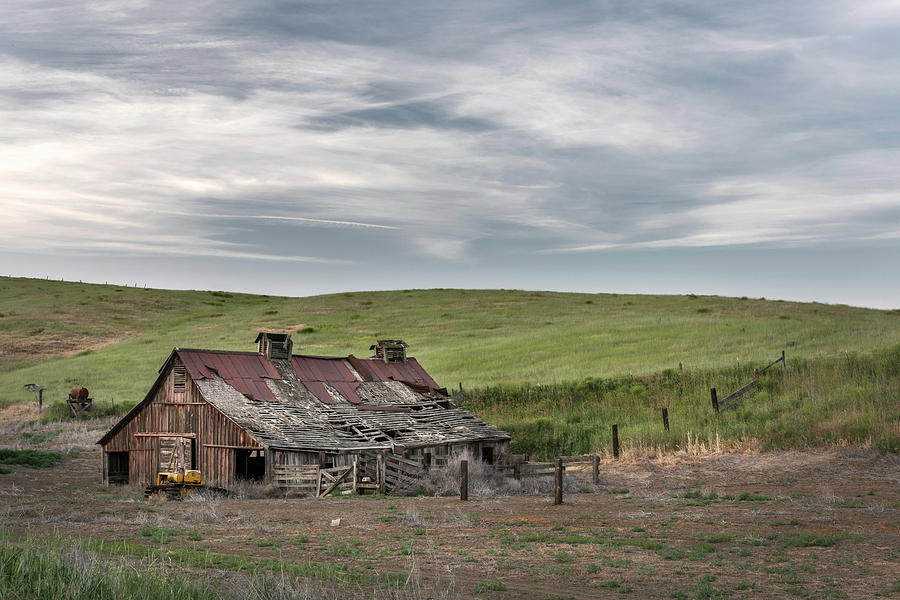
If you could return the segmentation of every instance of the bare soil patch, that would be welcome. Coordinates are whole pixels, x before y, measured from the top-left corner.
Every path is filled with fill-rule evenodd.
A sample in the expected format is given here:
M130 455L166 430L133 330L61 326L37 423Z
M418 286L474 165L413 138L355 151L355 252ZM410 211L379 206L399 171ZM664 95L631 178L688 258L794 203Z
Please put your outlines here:
M2 352L0 352L0 370L10 365L36 364L54 358L62 356L72 356L86 350L96 350L105 346L120 342L135 334L134 332L124 332L114 335L106 336L92 335L87 339L82 335L62 335L40 331L38 332L29 332L27 336L19 337L8 335L2 341Z
M243 557L254 562L266 559L354 566L368 573L416 573L429 590L424 597L449 589L448 597L503 598L849 598L900 597L900 458L853 447L795 452L668 457L602 463L600 492L567 494L563 506L553 506L551 497L456 498L422 497L295 499L228 499L173 502L144 500L138 487L102 488L98 451L86 451L47 470L20 468L0 476L0 509L3 530L13 537L44 535L126 541L168 552L175 549ZM0 444L9 447L20 434L7 429L0 436Z

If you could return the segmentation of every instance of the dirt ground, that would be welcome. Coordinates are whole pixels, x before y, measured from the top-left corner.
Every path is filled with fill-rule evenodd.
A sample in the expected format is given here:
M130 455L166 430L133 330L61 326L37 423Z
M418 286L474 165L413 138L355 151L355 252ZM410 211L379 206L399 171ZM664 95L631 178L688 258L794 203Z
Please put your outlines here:
M591 490L589 473L566 472L582 492L566 493L563 506L553 506L551 496L470 497L468 502L441 497L200 499L173 502L145 500L137 487L102 487L98 450L88 449L96 431L85 429L74 433L60 432L55 439L84 450L49 469L15 468L15 472L0 475L0 529L12 540L42 535L124 541L162 550L239 556L252 563L266 559L355 567L368 574L399 573L414 579L418 597L485 598L851 598L900 597L900 457L853 448L771 453L668 456L654 459L603 462L600 485ZM58 441L35 446L22 445L22 434L29 426L6 424L0 432L0 447L51 447Z

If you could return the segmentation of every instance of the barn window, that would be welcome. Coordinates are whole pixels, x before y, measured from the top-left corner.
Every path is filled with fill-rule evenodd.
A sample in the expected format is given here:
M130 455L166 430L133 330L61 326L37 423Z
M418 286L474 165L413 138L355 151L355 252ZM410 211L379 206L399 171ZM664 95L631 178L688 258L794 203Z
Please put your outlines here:
M174 392L184 392L186 383L186 371L184 366L174 366Z

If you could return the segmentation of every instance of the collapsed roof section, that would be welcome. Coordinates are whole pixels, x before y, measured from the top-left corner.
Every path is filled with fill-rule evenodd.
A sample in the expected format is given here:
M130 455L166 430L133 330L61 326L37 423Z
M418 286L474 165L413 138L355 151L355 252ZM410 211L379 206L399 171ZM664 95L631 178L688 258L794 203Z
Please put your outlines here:
M508 434L455 406L443 388L412 357L399 361L387 361L381 356L370 358L293 355L288 358L270 358L266 352L232 352L177 348L173 354L178 357L205 399L262 443L273 448L340 452L401 446L409 448L487 440L509 440Z

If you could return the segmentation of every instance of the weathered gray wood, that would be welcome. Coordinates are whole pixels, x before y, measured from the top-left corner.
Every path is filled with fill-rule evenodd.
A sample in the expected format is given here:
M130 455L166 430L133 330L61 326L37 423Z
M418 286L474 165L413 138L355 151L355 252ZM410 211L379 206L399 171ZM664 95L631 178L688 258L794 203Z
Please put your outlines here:
M595 485L599 483L599 455L593 455L592 460L592 481Z
M385 493L385 478L384 453L378 453L377 456L377 467L376 465L377 475L378 493L382 495Z
M665 432L669 432L670 429L669 424L668 411L667 407L663 407L662 410L662 416Z
M740 398L745 395L756 390L758 383L755 379L738 390L729 395L721 401L718 401L716 406L722 409L726 408L729 403Z
M343 473L336 477L332 477L333 481L322 491L317 495L320 497L325 497L341 483L345 479L353 472L353 467L349 467L344 469Z
M716 388L710 388L711 397L711 401L713 409L717 414L719 411L719 405L718 401Z

